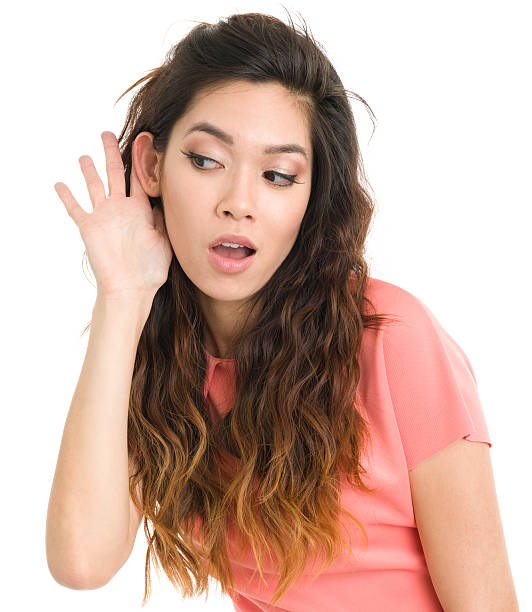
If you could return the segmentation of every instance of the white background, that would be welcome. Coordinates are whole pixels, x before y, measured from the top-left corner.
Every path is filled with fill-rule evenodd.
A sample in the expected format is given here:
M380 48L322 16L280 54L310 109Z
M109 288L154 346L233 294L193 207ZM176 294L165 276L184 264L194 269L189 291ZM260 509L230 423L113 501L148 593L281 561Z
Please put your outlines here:
M491 452L500 507L514 579L522 611L532 609L529 552L531 548L529 490L531 461L528 446L530 437L531 323L530 268L531 152L530 24L528 2L331 1L285 3L297 24L299 9L330 58L346 86L365 98L377 116L377 128L370 141L372 123L362 104L352 102L365 164L378 205L367 247L370 275L402 286L425 302L466 353L474 369L493 446ZM212 21L235 12L268 12L287 21L280 2L203 2L93 0L87 3L50 1L13 3L2 24L2 201L4 216L1 239L3 388L2 505L4 577L3 602L13 594L8 610L37 610L44 606L59 610L139 610L144 586L145 539L141 526L131 558L104 589L77 592L58 585L48 572L45 551L46 509L65 420L84 357L89 334L80 335L90 318L96 290L93 275L82 267L83 241L52 186L59 180L67 184L86 211L91 207L77 157L90 154L107 184L100 133L110 129L118 136L131 93L114 106L115 99L131 84L163 61L165 52L195 25L194 21ZM159 582L154 571L150 610L234 610L230 599L218 599L215 582L210 600L183 600L163 574Z

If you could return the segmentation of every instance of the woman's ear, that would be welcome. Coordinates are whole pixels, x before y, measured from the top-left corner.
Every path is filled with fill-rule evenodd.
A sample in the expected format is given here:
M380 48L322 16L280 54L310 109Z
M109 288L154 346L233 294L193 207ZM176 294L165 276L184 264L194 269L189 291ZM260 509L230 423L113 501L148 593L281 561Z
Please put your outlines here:
M156 152L153 146L153 136L150 132L144 131L137 135L132 145L132 163L136 171L137 176L142 187L146 194L152 197L161 197L160 180L160 169L159 165L162 158L162 154Z

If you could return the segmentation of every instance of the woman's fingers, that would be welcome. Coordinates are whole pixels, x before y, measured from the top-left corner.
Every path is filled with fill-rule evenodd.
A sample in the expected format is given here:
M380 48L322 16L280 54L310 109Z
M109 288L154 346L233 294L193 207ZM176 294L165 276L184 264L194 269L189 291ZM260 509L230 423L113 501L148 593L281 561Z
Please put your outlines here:
M121 197L125 198L125 183L124 166L116 137L112 132L104 130L101 134L106 160L106 169L108 177L109 196ZM87 186L93 210L99 205L106 201L105 187L98 173L90 156L82 155L78 160ZM54 185L56 192L64 204L69 215L78 225L87 214L79 205L68 187L63 182L59 182ZM132 159L130 196L143 197L147 200L147 195L144 191L136 173Z
M89 155L83 155L78 159L80 167L84 177L92 204L93 211L97 205L106 199L105 188L99 176L92 160Z
M108 178L109 196L125 196L125 185L124 166L116 137L111 131L104 131L101 135L105 152L106 162L106 169Z
M54 185L56 192L63 203L69 215L75 222L78 226L86 212L80 207L68 187L63 182L59 182Z

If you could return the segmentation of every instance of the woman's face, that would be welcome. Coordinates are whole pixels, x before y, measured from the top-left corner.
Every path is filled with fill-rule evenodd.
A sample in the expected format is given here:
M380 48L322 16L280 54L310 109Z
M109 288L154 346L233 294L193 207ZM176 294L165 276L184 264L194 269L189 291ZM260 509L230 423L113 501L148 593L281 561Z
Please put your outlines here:
M202 303L214 307L213 301L241 303L265 285L289 253L296 239L310 197L312 164L310 130L305 113L298 107L293 96L280 84L258 84L238 81L198 96L191 108L173 127L157 188L149 195L161 195L167 231L175 254L184 272L199 290ZM241 271L230 273L216 266L209 252L210 244L223 233L248 237L257 248L250 265ZM304 152L265 152L266 148L281 145L297 145ZM293 183L283 175L291 175L298 183ZM203 157L188 158L192 154ZM159 163L163 156L157 154Z

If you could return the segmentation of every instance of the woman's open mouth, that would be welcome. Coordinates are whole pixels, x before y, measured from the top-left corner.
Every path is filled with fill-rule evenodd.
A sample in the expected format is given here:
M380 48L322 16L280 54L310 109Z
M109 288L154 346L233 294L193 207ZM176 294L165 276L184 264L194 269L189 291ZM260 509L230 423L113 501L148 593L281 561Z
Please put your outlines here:
M228 273L235 273L244 270L251 265L257 252L247 247L232 247L220 245L213 248L208 248L210 260L217 268Z

